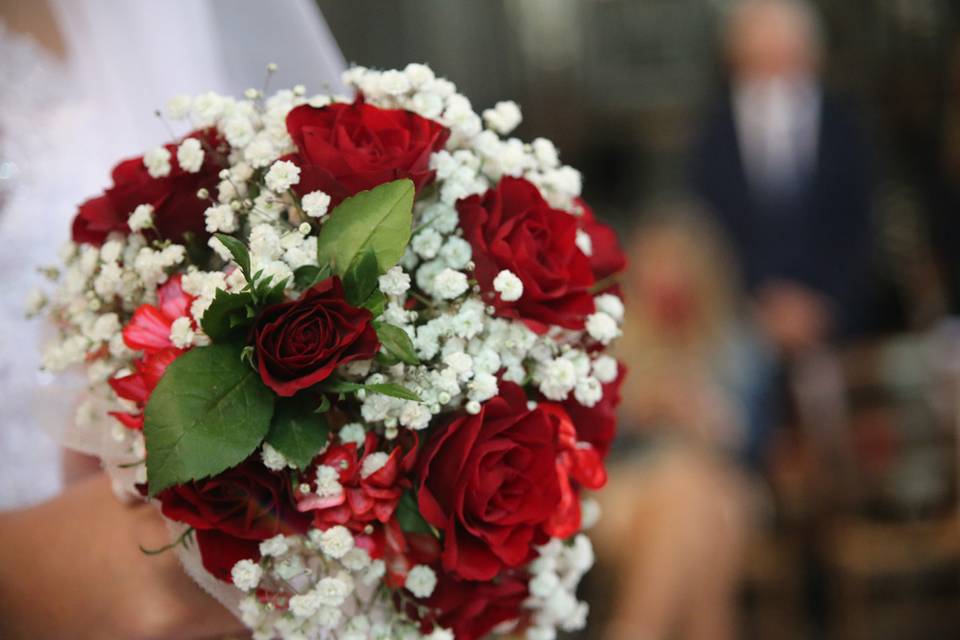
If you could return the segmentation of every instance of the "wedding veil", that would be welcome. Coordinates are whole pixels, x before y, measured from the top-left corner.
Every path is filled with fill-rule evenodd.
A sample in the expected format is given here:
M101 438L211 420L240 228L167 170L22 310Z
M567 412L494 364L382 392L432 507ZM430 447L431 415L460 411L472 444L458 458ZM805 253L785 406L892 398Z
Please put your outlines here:
M68 55L76 78L97 103L97 119L103 123L103 138L112 142L114 149L104 149L103 161L108 164L167 140L169 134L151 115L174 95L215 91L223 94L240 96L249 87L262 88L268 62L279 65L271 83L276 87L304 84L309 91L342 90L340 75L345 66L341 52L315 4L310 0L165 0L161 2L117 2L113 0L53 0L56 17L67 43Z
M0 97L0 162L17 168L15 179L0 181L0 238L11 250L0 262L5 288L0 304L0 385L6 390L5 411L0 423L0 508L25 506L53 495L59 487L59 463L56 446L39 432L44 430L65 446L109 458L110 437L101 430L84 431L73 418L86 382L80 374L71 377L39 374L43 322L23 318L26 293L42 283L35 267L55 263L57 248L66 240L77 205L108 186L111 168L119 161L170 140L172 133L154 114L173 96L211 91L240 96L249 87L263 88L268 62L279 66L270 83L275 88L304 84L309 92L342 91L343 58L316 5L310 0L47 0L67 51L63 62L37 46L28 35L7 31L0 19L0 49L11 66L5 69L5 84L13 89Z

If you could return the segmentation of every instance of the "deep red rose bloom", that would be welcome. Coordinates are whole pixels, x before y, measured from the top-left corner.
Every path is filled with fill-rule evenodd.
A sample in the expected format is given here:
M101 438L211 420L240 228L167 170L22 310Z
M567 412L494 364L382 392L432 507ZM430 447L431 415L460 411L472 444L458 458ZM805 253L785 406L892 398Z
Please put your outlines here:
M281 396L292 396L298 391L327 379L338 366L359 359L371 359L380 348L376 333L371 323L372 315L368 310L353 307L346 302L340 278L334 277L323 281L304 293L299 300L271 306L262 312L255 327L255 343L259 371L264 383Z
M442 564L444 569L468 580L490 580L505 568L522 566L533 557L533 545L547 541L543 526L556 510L561 497L556 468L557 453L555 427L548 415L540 409L529 409L523 389L514 383L502 382L500 396L486 402L478 415L460 415L433 436L422 452L419 473L422 483L418 496L420 512L427 521L444 533Z
M220 167L212 150L222 148L224 144L218 137L214 129L193 132L188 136L203 140L205 149L204 161L198 173L189 173L181 169L176 159L177 143L165 147L171 154L171 170L167 176L158 178L150 176L141 157L132 158L117 164L112 173L113 185L100 196L88 200L81 205L73 222L72 235L74 242L101 245L111 232L128 233L127 219L138 205L147 204L154 206L154 222L157 236L180 242L186 232L191 232L202 238L206 237L204 213L210 202L197 198L198 189L205 188L215 197Z
M438 123L404 110L382 109L365 103L361 95L352 104L336 103L320 108L302 105L291 110L286 121L288 131L299 151L285 158L301 167L300 182L294 187L301 195L320 190L331 196L331 206L335 206L345 198L384 183L404 178L411 179L418 190L433 181L435 174L429 167L430 154L442 149L450 131Z
M132 319L123 329L124 342L131 349L144 352L144 356L133 363L134 373L111 379L109 383L119 397L137 403L139 411L134 412L110 412L127 428L139 430L143 428L143 409L166 369L185 350L175 347L170 338L171 326L176 319L187 316L194 297L184 292L181 285L181 277L178 273L157 289L157 305L143 304L136 310Z
M519 627L523 626L525 614L522 604L528 595L527 581L524 576L507 574L499 576L494 581L478 582L462 581L438 571L438 583L431 597L422 602L430 611L429 621L451 630L458 640L478 640L484 637L499 625L516 621Z
M577 439L591 444L601 457L606 457L615 435L617 421L616 410L621 401L620 389L627 372L624 364L619 364L617 378L611 382L602 385L603 393L602 399L593 407L588 408L582 405L573 398L569 398L561 404L572 420L577 430Z
M574 215L550 207L533 184L523 179L504 177L495 188L482 195L476 195L460 200L457 205L465 238L472 246L476 277L484 294L500 316L525 320L535 330L542 332L551 324L577 330L583 329L585 318L594 311L594 301L590 291L594 278L588 258L576 245L578 222ZM519 301L505 302L493 288L494 278L504 269L512 271L523 283L523 293Z
M202 564L207 571L223 582L232 582L231 572L234 565L241 560L248 559L256 562L260 560L259 541L255 540L248 540L234 537L217 530L210 529L206 530L196 530L194 534L196 538L201 557Z
M312 512L316 528L323 530L335 525L344 525L358 532L363 531L366 524L373 522L387 523L391 520L404 490L412 486L408 475L416 463L417 443L415 435L406 452L398 445L390 450L384 463L379 469L364 476L363 471L364 462L373 454L380 455L377 436L373 433L368 433L361 452L355 443L338 443L331 446L316 458L305 474L309 478L315 477L317 466L324 465L338 470L338 481L343 490L335 495L297 494L298 510L306 512Z
M576 204L581 212L578 221L580 229L586 233L590 239L591 249L589 260L590 266L597 281L619 274L625 270L627 262L626 257L621 248L616 232L609 226L597 220L592 210L583 200L578 198Z
M235 561L255 556L250 553L253 546L242 541L261 541L279 534L289 535L306 533L311 519L296 509L289 478L283 474L270 471L254 457L239 465L210 478L175 486L160 493L161 511L167 518L190 525L197 531L205 566L217 568L227 567L227 576ZM210 570L219 577L225 579L218 571ZM204 546L213 547L205 552Z

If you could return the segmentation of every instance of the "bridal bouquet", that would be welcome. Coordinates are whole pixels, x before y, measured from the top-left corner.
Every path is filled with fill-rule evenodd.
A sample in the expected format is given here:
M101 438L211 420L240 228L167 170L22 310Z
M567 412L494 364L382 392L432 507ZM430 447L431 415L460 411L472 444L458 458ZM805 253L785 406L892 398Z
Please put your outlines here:
M32 300L33 312L44 308L59 334L44 354L44 367L54 372L82 364L89 384L74 426L85 449L100 456L119 490L153 499L169 522L175 548L191 576L244 620L258 638L474 638L511 632L542 640L584 626L587 611L574 592L594 557L584 531L596 519L596 505L580 492L602 488L624 369L606 352L624 316L615 278L626 264L614 237L580 198L580 173L562 164L551 141L504 138L521 120L516 104L504 101L477 116L467 99L423 65L412 64L401 72L351 68L345 78L357 96L307 96L300 86L268 96L251 89L241 101L211 93L172 100L165 113L186 135L115 166L109 189L79 206L61 268L47 271L60 285L51 297Z

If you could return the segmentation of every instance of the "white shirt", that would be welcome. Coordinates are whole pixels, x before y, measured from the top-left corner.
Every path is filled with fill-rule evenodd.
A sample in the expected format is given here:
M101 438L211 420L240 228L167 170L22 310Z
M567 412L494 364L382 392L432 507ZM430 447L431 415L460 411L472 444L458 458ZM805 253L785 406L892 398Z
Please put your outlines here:
M733 93L733 106L737 136L742 160L750 187L761 193L779 193L790 192L812 174L816 164L822 99L820 89L812 79L797 79L775 78L769 80L741 83L736 86Z

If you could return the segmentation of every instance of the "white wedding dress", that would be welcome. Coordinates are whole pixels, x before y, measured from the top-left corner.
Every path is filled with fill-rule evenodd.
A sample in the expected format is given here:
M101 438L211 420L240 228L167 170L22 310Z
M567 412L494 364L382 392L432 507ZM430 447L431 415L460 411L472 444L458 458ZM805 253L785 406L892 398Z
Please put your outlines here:
M276 88L302 83L312 90L341 90L342 55L311 0L169 0L147 3L100 0L54 0L51 4L67 49L67 63L54 58L27 36L9 31L0 19L0 187L0 373L3 403L0 413L0 510L30 505L55 495L61 488L59 441L69 430L77 398L83 387L82 375L53 377L40 371L40 347L46 328L42 321L25 319L24 305L29 292L44 282L36 267L57 264L57 249L66 241L77 204L106 187L111 166L119 160L168 140L168 132L152 113L175 94L214 91L239 94L249 86L262 87L267 62L276 62L280 69L271 81Z

